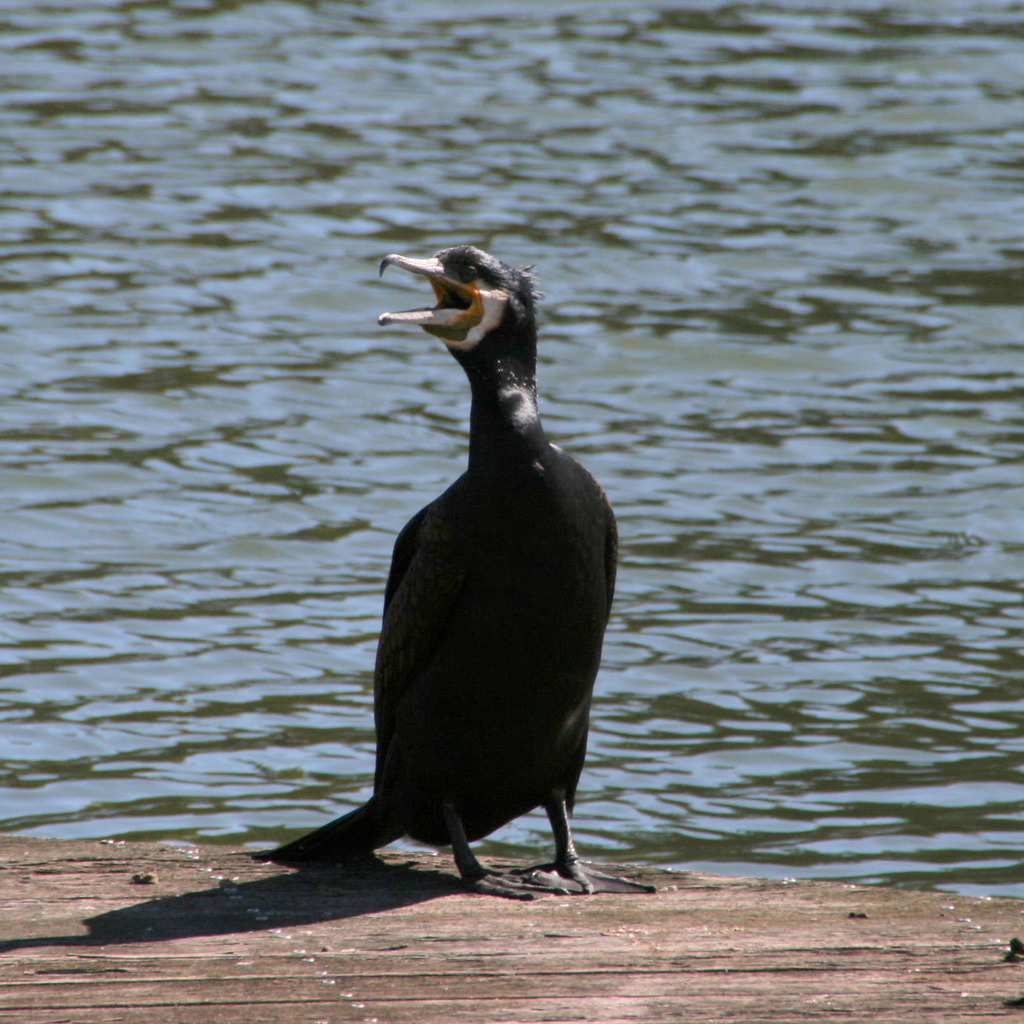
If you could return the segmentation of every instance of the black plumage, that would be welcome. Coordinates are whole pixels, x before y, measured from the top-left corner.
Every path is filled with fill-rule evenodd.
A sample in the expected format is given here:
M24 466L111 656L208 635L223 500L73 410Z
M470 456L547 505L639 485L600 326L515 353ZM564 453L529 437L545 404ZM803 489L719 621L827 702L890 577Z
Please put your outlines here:
M546 440L536 401L536 281L530 270L511 267L472 246L446 249L426 261L391 255L382 262L428 277L438 301L433 307L381 315L380 324L415 324L441 338L466 371L472 393L467 471L405 526L395 543L375 670L375 714L378 742L374 795L366 805L298 840L259 857L284 863L339 860L383 846L404 835L435 845L451 844L462 877L477 891L527 899L536 892L649 891L649 887L604 874L578 860L567 821L584 761L591 697L615 583L617 536L614 514L598 483L577 461ZM482 868L468 845L537 806L545 807L555 833L555 863L502 876Z

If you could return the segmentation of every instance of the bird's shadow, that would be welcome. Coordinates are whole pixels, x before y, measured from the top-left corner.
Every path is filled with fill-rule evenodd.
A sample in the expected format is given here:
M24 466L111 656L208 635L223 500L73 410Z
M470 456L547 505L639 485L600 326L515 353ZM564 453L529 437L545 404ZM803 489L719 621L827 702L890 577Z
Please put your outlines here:
M38 937L0 941L0 953L26 948L51 946L80 947L153 942L308 925L386 911L465 891L454 876L408 863L398 864L372 858L330 867L314 866L238 884L223 881L215 887L150 900L83 919L88 934Z

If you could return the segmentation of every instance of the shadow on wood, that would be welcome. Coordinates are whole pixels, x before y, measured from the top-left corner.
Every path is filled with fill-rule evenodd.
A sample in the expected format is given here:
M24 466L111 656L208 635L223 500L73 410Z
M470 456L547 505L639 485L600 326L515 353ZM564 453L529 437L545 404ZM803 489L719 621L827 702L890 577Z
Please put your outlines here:
M388 911L464 891L457 877L407 864L386 863L372 856L338 865L305 867L298 871L237 883L224 879L217 886L150 900L82 919L88 934L43 936L0 941L0 954L22 948L50 946L100 946L184 939L313 924Z

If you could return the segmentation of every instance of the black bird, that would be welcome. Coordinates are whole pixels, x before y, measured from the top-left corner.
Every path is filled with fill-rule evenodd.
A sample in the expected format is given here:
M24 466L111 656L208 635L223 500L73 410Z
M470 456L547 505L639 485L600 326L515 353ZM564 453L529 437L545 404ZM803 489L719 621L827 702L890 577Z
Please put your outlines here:
M579 463L547 440L538 411L536 391L536 279L529 269L511 267L471 245L458 245L425 260L387 255L379 269L395 266L428 279L438 300L433 307L381 314L377 323L418 325L442 340L468 375L472 394L467 472L409 522L397 537L384 600L384 615L375 668L375 717L378 740L374 794L367 804L301 839L256 857L285 864L339 860L381 847L404 835L432 845L451 845L461 877L476 892L530 899L535 893L652 892L651 887L606 874L578 859L568 823L585 754L591 698L614 588L617 547L616 519L600 486ZM555 863L500 875L484 869L468 845L539 805L545 808L555 835Z

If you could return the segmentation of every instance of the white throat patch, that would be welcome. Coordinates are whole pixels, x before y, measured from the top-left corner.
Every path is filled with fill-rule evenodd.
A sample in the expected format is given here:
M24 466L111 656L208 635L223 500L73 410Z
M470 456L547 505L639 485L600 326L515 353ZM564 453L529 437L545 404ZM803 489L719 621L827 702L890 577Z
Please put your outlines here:
M489 289L481 287L477 290L483 306L483 314L479 322L471 328L463 339L459 340L442 339L449 348L461 351L468 351L476 347L484 337L500 323L509 300L509 293L502 289Z

